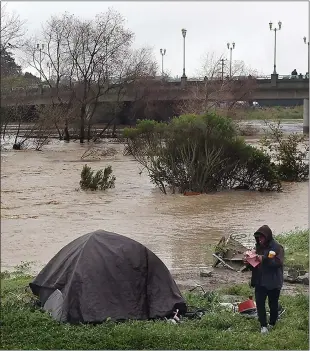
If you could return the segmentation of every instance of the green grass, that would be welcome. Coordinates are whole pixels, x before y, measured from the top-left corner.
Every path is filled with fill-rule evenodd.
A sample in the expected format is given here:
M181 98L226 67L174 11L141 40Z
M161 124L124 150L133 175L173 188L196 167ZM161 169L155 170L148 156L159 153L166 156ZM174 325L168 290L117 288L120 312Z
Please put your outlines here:
M228 115L234 119L239 120L292 120L292 122L296 120L303 120L303 106L297 106L295 107L268 107L261 109L249 109L243 108L235 109L229 112ZM216 113L227 115L227 110L216 109Z
M247 297L254 294L253 292L254 290L247 284L237 284L235 285L222 288L219 290L222 294L233 295L244 297Z
M303 106L287 107L275 106L277 107L268 107L260 109L244 108L238 108L234 109L228 113L228 115L234 119L241 120L293 120L291 121L298 120L303 120ZM227 111L228 110L216 109L215 112L219 114L227 115Z
M248 319L238 314L223 310L215 303L221 299L221 294L235 294L243 298L247 297L252 290L246 285L242 284L223 289L208 299L197 293L188 293L184 294L189 305L208 308L208 313L200 320L189 320L177 325L170 325L163 321L147 322L135 321L123 323L116 323L108 322L97 326L61 324L52 320L49 315L31 307L29 303L29 294L25 293L25 289L31 278L21 277L1 280L2 317L1 317L2 327L1 349L59 349L94 349L134 349L138 350L147 349L158 349L237 350L258 350L265 349L281 350L285 349L306 350L308 345L309 300L308 296L301 294L293 296L281 296L280 302L287 310L273 331L268 335L260 335L258 321L254 319Z
M277 120L279 119L282 120L293 119L291 120L299 119L303 119L303 106L298 106L294 107L290 107L288 108L280 107L272 107L264 109L253 109L245 112L245 119L254 120L268 120L272 119Z
M2 332L1 349L140 349L228 349L232 350L251 349L307 349L309 337L308 330L308 319L309 301L308 296L301 294L293 296L281 296L280 301L287 311L272 332L268 335L260 335L258 321L254 319L248 319L240 315L220 309L216 302L221 299L221 294L225 293L236 294L246 298L252 290L246 285L239 285L221 290L218 294L214 294L212 299L208 299L197 293L187 293L185 296L189 305L208 308L208 313L200 320L189 320L177 325L170 325L163 321L151 322L134 321L123 323L116 323L108 322L97 326L85 325L74 326L53 321L48 314L32 308L29 303L29 294L25 293L25 286L29 283L30 277L21 277L1 280L2 289L1 293L2 307L1 326Z
M300 267L308 271L309 267L309 240L310 230L296 230L298 231L293 231L276 236L277 241L282 244L285 250L285 266L289 268Z

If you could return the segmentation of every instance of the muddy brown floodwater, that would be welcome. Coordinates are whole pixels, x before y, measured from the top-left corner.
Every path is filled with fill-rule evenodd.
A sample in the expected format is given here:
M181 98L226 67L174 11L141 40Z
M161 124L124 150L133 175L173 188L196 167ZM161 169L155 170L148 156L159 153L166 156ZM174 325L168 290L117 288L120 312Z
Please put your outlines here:
M87 145L75 143L66 144L59 142L47 146L43 152L27 151L2 151L1 193L2 221L1 258L2 270L10 269L24 261L34 261L34 268L37 272L48 261L65 245L79 236L98 229L116 232L125 235L142 243L159 256L180 282L186 285L187 280L199 282L199 267L211 264L212 258L210 245L215 244L223 235L234 234L246 234L251 243L253 233L261 224L269 224L276 234L297 228L308 228L308 183L285 184L283 193L266 193L234 191L228 191L212 194L186 197L182 195L164 195L150 183L148 176L144 173L140 174L140 167L131 157L123 156L121 144L110 144L119 151L116 155L92 162L80 159ZM116 178L116 188L104 192L86 192L78 190L81 170L86 162L96 169L112 165Z

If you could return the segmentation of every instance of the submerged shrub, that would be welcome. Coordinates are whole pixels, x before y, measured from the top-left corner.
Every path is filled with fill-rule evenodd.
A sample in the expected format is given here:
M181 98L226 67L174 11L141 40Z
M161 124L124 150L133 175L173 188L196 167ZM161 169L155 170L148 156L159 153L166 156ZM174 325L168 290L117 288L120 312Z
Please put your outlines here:
M104 190L115 187L115 181L116 179L114 175L112 175L113 171L111 166L106 167L104 170L98 170L94 175L94 171L93 171L90 166L84 165L82 170L81 175L80 185L82 190Z
M141 164L147 169L151 180L165 193L168 186L173 192L177 191L182 193L186 191L201 192L207 192L225 189L272 190L281 190L281 185L276 172L275 165L271 162L270 157L254 147L246 145L245 141L238 136L238 132L230 119L211 113L203 115L185 115L173 118L170 123L160 123L153 121L138 121L137 128L124 129L124 136L127 140L127 149L135 158Z

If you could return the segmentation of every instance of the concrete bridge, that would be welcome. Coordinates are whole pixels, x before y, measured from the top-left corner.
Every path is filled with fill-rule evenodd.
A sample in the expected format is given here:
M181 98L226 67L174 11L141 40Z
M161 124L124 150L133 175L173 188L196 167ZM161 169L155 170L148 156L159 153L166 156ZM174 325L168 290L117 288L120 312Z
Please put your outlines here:
M97 101L101 103L121 101L124 102L135 102L143 98L153 102L160 101L169 101L200 100L207 99L211 101L233 101L237 100L244 101L304 99L304 131L309 132L309 78L302 76L293 77L291 76L279 76L277 73L270 76L264 77L234 77L228 80L187 79L164 81L149 80L145 86L143 83L128 84L122 90L118 87L110 88L107 93L100 96ZM57 91L53 88L46 88L45 86L37 91L28 91L24 89L17 89L13 91L2 91L1 104L3 106L28 105L49 105L61 101L65 103L72 101L72 94L78 95L78 87L74 93L71 89L65 87ZM96 95L95 90L92 94Z

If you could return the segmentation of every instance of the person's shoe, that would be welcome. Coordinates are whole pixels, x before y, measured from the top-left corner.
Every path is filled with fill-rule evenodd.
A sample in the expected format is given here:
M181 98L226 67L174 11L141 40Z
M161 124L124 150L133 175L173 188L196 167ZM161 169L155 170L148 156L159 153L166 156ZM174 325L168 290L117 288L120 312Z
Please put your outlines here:
M261 333L263 334L268 333L268 331L267 327L261 327Z
M268 324L268 326L267 327L269 331L274 328L274 325Z

